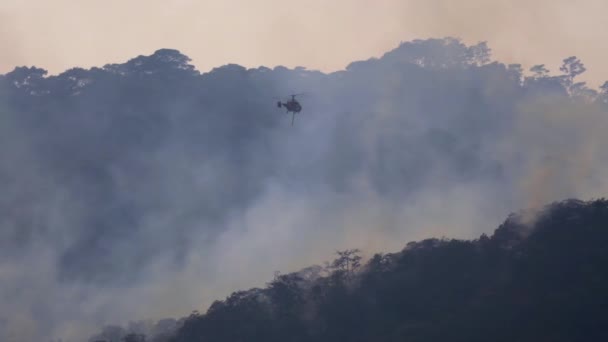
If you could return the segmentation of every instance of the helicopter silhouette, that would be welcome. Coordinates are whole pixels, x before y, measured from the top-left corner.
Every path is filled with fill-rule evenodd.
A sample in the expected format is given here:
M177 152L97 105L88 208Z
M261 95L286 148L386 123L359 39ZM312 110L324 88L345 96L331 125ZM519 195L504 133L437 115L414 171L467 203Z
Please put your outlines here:
M278 108L282 108L282 107L286 108L286 112L287 114L291 112L292 114L292 120L291 125L293 126L294 121L295 117L295 114L299 113L302 109L302 107L300 103L295 99L295 96L302 95L305 93L299 93L301 94L296 94L288 95L292 98L286 102L283 103L280 101L277 102L277 106Z

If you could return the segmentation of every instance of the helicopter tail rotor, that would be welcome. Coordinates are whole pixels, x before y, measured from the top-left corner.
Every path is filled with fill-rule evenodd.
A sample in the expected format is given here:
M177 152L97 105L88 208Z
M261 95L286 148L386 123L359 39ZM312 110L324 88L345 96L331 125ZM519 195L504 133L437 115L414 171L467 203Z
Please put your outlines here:
M277 103L277 107L280 108L282 107L282 104L279 100Z

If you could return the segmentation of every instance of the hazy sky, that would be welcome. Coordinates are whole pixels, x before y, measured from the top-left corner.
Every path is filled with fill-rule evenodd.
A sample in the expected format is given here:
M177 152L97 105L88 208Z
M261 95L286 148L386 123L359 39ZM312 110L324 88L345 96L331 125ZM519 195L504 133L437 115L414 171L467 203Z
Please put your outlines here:
M282 0L86 0L3 0L0 4L0 72L5 72L17 65L37 65L55 73L74 66L90 67L112 62L122 62L141 54L149 54L160 48L176 48L191 57L201 72L231 62L250 67L284 65L290 67L301 65L313 69L329 71L343 68L351 61L380 55L403 41L419 38L451 36L460 37L468 44L487 39L497 58L508 62L518 61L526 66L543 62L556 71L561 59L570 55L577 55L595 75L587 75L594 85L608 78L608 65L601 62L608 59L608 50L602 47L608 39L608 31L604 17L608 10L608 1L602 0L358 0L310 0L304 1Z

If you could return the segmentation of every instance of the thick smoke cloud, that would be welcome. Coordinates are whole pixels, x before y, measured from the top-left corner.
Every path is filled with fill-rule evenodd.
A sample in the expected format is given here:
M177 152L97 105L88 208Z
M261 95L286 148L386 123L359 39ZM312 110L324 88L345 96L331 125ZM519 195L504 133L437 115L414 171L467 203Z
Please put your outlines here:
M329 74L301 69L248 69L231 64L201 75L188 64L188 58L173 50L163 50L122 63L89 70L73 69L54 77L43 77L42 70L21 68L2 76L2 108L0 178L4 186L1 206L0 297L0 339L11 342L58 338L68 341L82 340L107 324L123 324L132 320L183 316L237 290L265 284L277 270L287 272L328 260L336 249L360 248L368 253L397 250L412 240L430 237L472 238L490 232L512 211L570 197L600 197L606 190L604 173L607 157L600 148L608 121L602 93L593 100L577 96L576 89L568 76L523 76L516 67L490 62L486 44L466 46L453 39L409 42L379 58L353 63L344 71ZM304 110L290 127L290 117L276 107L276 96L303 91Z

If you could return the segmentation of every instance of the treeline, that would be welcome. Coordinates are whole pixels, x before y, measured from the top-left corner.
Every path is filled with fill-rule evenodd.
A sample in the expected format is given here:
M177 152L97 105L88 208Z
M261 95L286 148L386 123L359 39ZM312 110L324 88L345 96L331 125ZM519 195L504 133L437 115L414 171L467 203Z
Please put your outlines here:
M361 265L357 250L340 251L333 263L308 268L291 274L278 275L265 287L236 292L224 300L213 303L205 313L195 312L175 325L171 333L146 338L144 334L132 333L122 337L126 342L147 341L189 342L208 341L513 341L599 341L608 338L606 310L608 304L608 200L601 199L588 202L569 200L553 204L536 213L513 214L490 236L483 235L476 240L430 239L409 243L401 252L376 255Z

